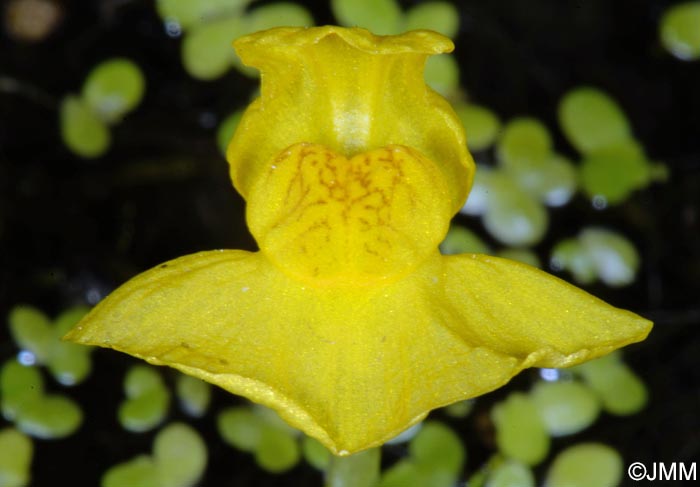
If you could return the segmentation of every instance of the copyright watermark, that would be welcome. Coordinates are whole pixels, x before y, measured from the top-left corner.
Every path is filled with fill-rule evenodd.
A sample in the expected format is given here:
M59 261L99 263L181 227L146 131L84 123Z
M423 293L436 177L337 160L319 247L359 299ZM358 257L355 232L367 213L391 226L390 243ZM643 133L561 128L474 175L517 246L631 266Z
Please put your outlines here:
M628 466L627 473L628 477L634 481L648 480L650 481L661 480L672 481L697 480L697 466L696 462L651 462L649 463L635 462Z

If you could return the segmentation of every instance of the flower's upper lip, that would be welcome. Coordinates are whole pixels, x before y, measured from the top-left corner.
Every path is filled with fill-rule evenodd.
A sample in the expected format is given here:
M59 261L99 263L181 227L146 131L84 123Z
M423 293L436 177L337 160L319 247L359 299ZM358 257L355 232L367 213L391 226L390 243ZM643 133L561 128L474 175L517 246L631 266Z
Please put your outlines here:
M292 46L305 46L317 43L326 37L333 36L339 37L349 45L361 51L374 54L394 54L411 52L429 55L452 52L455 46L450 39L433 31L425 30L417 30L394 36L376 36L366 29L358 28L342 28L335 26L322 26L324 27L307 28L301 27L275 28L275 35L270 35L270 31L264 31L238 39L234 43L237 49L251 43L274 45L283 45L287 50Z

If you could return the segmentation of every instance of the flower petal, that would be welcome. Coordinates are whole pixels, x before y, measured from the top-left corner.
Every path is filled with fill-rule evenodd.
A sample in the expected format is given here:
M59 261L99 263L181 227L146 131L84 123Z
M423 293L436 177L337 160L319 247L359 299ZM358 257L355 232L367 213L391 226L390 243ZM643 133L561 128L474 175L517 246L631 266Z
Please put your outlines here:
M261 97L248 107L227 152L232 178L237 190L247 199L251 187L274 158L288 147L301 142L320 144L348 157L392 144L412 147L439 164L450 187L450 201L455 214L466 198L474 170L474 163L466 148L464 132L459 119L447 101L426 86L423 76L423 67L429 55L452 51L454 44L447 38L431 31L415 31L395 36L376 36L363 29L327 26L312 28L278 28L252 34L236 40L234 46L243 62L261 70Z
M445 258L443 276L445 280L443 303L454 315L450 325L453 332L470 344L483 346L518 358L523 361L522 367L567 367L606 354L615 349L645 339L652 327L651 322L631 312L616 308L557 278L530 266L509 260L478 254L464 254Z
M438 317L443 313L432 307L424 287L435 284L423 275L420 279L403 279L386 286L373 286L360 289L321 287L303 287L268 263L263 255L236 251L215 251L182 257L135 277L104 300L66 337L72 341L109 347L135 355L154 364L170 366L276 409L287 422L316 438L335 453L344 454L379 445L420 420L432 409L466 397L478 395L504 384L517 370L517 360L459 340Z
M433 253L446 233L451 214L448 186L439 168L416 150L401 146L389 146L347 158L321 145L302 143L293 146L282 152L251 188L248 201L247 218L249 227L264 254L282 270L309 284L365 285L379 280L394 279L411 272Z

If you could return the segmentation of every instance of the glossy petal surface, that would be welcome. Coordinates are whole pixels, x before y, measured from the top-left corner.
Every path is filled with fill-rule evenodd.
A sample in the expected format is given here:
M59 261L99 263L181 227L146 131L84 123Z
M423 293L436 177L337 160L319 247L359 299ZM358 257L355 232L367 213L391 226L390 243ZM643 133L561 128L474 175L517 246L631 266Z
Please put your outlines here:
M452 50L451 41L433 32L418 31L399 36L377 37L363 30L327 27L310 29L279 28L248 36L235 43L242 60L262 70L262 95L245 113L228 151L233 182L247 201L247 224L262 250L256 253L234 250L204 252L176 259L137 276L106 298L66 337L72 341L114 348L159 365L168 365L275 409L285 421L314 437L337 455L352 453L383 443L424 418L429 410L482 394L501 386L526 366L564 367L595 357L645 337L652 324L632 313L619 310L539 270L507 260L475 254L442 257L437 248L468 192L474 167L457 118L447 103L426 87L420 70L429 54Z
M316 143L348 156L394 144L412 147L437 163L450 185L452 203L455 212L461 207L467 194L474 169L459 119L447 101L427 87L423 79L423 68L428 56L452 51L453 45L449 39L431 31L412 31L399 36L375 36L364 29L328 26L316 28L281 28L264 31L238 39L233 45L243 62L261 70L261 97L248 108L228 149L232 180L238 191L247 198L250 186L273 159L289 146L302 142Z

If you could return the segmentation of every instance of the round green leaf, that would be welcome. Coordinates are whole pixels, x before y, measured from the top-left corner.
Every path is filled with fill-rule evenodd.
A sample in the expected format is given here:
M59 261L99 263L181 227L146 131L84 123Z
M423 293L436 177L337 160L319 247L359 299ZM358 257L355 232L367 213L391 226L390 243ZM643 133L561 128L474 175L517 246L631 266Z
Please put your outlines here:
M538 243L545 234L548 224L548 215L542 204L537 201L506 178L498 178L490 187L492 192L489 196L489 206L483 217L483 222L486 229L494 238L509 246L529 246Z
M489 474L485 487L535 487L535 478L530 468L522 463L512 460L507 460L498 464Z
M627 285L634 281L640 262L639 254L633 244L623 236L615 232L599 228L586 228L581 233L579 239L583 248L596 268L598 276L605 284L615 287Z
M86 158L95 158L104 154L109 147L111 140L109 129L84 100L76 96L68 95L63 99L60 109L60 128L63 141L68 148L76 155Z
M236 16L220 19L201 25L189 32L183 40L181 54L184 67L191 76L203 80L212 80L220 77L231 68L235 59L235 53L231 45L233 40L246 33L245 23L242 17Z
M255 458L258 465L269 472L280 473L288 470L292 468L299 462L300 456L300 450L299 445L295 438L286 431L276 427L264 424L260 432L259 442L255 454Z
M496 429L496 444L505 457L510 458L531 466L536 465L545 458L549 450L550 440L543 422L533 401L523 393L511 393L506 400L493 407L491 415Z
M237 110L225 118L219 125L216 136L219 149L224 156L226 156L226 152L229 144L241 119L243 114L243 110Z
M424 29L436 31L448 37L453 38L457 35L459 28L459 13L454 5L447 2L437 1L433 1L416 5L408 10L405 17L405 23L404 30L411 30Z
M650 181L651 168L640 145L632 139L591 152L583 159L580 169L580 181L583 191L591 198L602 197L611 205L617 204L625 200L632 191L645 187Z
M531 399L535 405L549 433L553 436L562 436L576 433L590 426L598 417L600 410L600 401L592 390L579 382L569 382L559 381L557 382L540 382L535 385L530 394Z
M0 429L0 486L7 487L24 487L29 484L31 473L30 469L33 453L33 444L31 439L22 433L12 428Z
M92 364L90 356L91 348L86 346L63 342L56 342L53 347L47 364L50 372L59 383L66 386L73 386L83 381L89 374L91 370Z
M138 106L142 99L145 89L145 80L140 68L131 60L124 58L115 58L100 63L89 73L84 83L82 93L84 101L101 120L108 124L112 124L120 120L126 114Z
M144 432L152 429L162 423L165 418L169 404L169 394L167 389L156 388L130 398L120 404L118 411L118 419L121 425L129 431L136 432Z
M177 377L176 390L183 410L188 414L194 417L200 417L205 414L211 399L211 386L207 383L199 379L186 375L182 374Z
M246 29L249 32L255 32L281 26L293 26L306 27L314 25L314 20L308 10L302 6L291 2L279 2L261 6L256 8L249 13L246 19L247 24Z
M108 469L103 476L101 480L101 487L162 487L157 466L151 457L147 455L141 455L127 462L116 465Z
M38 363L45 363L50 353L54 340L53 330L49 318L43 313L35 308L27 306L17 306L10 311L8 319L10 331L13 338L19 347L32 353L35 357Z
M249 452L253 452L258 448L264 424L264 420L253 413L249 408L239 407L234 408L229 408L220 413L217 419L218 430L224 441L238 449Z
M572 273L575 281L580 284L591 284L597 277L597 271L596 266L578 238L571 238L563 240L556 244L552 251L550 263L552 269L556 271L567 270Z
M82 411L76 403L67 397L56 395L45 395L24 403L18 412L15 422L18 429L33 437L44 439L59 439L70 435L78 429L82 422Z
M500 257L516 261L535 267L541 267L540 261L537 255L532 251L528 249L516 248L506 248L501 250L496 254Z
M474 233L466 228L452 224L444 240L440 245L440 249L443 254L448 255L464 253L480 253L487 254L490 250L488 246Z
M621 485L623 469L623 462L617 451L605 445L597 443L583 443L568 448L560 453L553 461L547 473L546 480L546 487L615 487Z
M646 387L639 377L624 363L620 361L617 355L610 355L602 358L584 363L574 368L577 373L581 374L585 381L600 397L604 409L611 414L623 416L637 413L647 404L648 396Z
M159 372L153 367L146 365L136 365L129 368L125 377L123 386L126 396L130 398L139 396L155 390L162 390L166 388Z
M38 400L42 397L44 389L44 384L40 371L35 367L25 366L13 360L7 360L0 371L0 405L4 418L12 422L20 412L24 404Z
M399 33L403 15L400 7L396 0L331 0L331 7L334 15L340 24L349 27L361 27L369 30L378 35L386 35Z
M540 168L550 159L552 152L552 143L548 128L537 119L528 117L521 117L509 121L504 127L500 138L497 144L497 153L502 166L513 168L522 167L527 170Z
M439 470L448 472L455 476L460 473L465 460L466 454L464 447L458 437L450 428L443 424L435 421L427 421L409 444L409 451L414 461L418 464L428 467L432 470Z
M89 312L90 308L86 306L75 306L65 310L58 315L54 321L54 332L57 338L61 338L70 330Z
M661 41L665 48L673 55L679 59L689 61L700 59L700 2L694 1L689 1L671 6L664 14L660 23L660 35Z
M252 0L157 0L156 5L159 16L164 20L177 22L183 29L187 29L197 24L230 15L240 15L245 7Z
M537 194L542 202L551 207L559 207L568 203L571 199L576 191L578 183L578 177L577 172L573 164L567 158L554 154L542 168L542 176L536 189Z
M464 126L467 138L467 144L470 150L474 151L478 151L486 149L492 145L498 135L501 126L500 121L496 114L488 108L477 105L463 103L455 106L455 110L461 121Z
M602 149L623 142L631 137L631 133L629 123L624 113L615 100L602 91L591 87L579 87L568 92L559 103L558 114L559 122L564 133L572 145L580 152L586 154L592 151Z
M448 98L452 97L459 88L459 66L453 55L447 54L437 55L428 58L425 64L424 74L425 82L434 90L443 96Z
M318 470L322 471L326 471L331 461L332 455L320 442L315 439L305 435L302 440L302 453L305 460L312 466Z
M207 448L200 435L191 427L183 423L172 423L159 432L154 441L153 455L158 468L161 486L174 487L192 487L197 483L204 473L207 462Z

